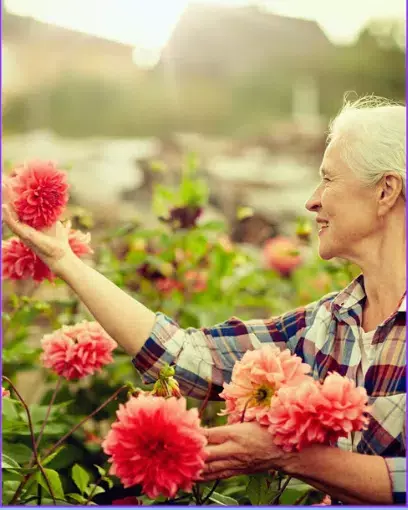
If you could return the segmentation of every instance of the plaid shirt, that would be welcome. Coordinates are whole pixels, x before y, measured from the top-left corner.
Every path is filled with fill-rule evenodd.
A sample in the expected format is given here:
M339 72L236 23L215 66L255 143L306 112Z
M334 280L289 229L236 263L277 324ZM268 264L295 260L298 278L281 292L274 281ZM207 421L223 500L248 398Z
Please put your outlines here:
M366 388L372 408L369 428L363 432L355 451L359 453L384 456L389 471L395 504L405 503L406 493L405 425L406 375L406 325L405 320L406 302L403 298L398 309L376 328L372 343L375 358L363 379L360 368L361 352L358 340L361 330L362 310L366 296L362 274L342 291L329 294L321 300L274 318L263 320L242 321L236 317L210 328L192 329L181 329L173 320L158 312L156 322L150 337L133 361L134 365L143 375L144 382L148 384L155 381L161 368L165 363L176 364L176 376L184 394L200 399L218 400L224 382L229 382L234 364L249 350L258 348L264 343L273 342L281 349L288 348L312 367L312 376L322 381L331 370L353 379L358 385ZM343 449L346 443L340 441L338 446Z

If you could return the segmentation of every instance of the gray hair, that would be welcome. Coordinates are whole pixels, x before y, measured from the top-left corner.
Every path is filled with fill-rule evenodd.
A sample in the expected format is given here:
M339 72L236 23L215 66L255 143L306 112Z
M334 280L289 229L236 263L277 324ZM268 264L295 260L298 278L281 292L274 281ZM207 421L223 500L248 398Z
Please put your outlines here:
M379 182L385 173L394 172L401 176L403 184L402 194L405 199L406 193L406 107L386 99L374 96L367 96L351 102L346 99L340 112L330 124L329 129L328 142L341 141L340 153L343 160L355 173L360 179L368 185L374 185Z

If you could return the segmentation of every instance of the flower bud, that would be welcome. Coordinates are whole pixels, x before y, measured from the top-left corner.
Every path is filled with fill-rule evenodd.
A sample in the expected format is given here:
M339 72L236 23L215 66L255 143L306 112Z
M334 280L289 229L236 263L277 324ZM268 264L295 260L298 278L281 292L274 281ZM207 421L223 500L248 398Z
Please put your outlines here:
M151 395L163 397L167 398L172 397L180 398L181 394L178 382L172 377L167 378L159 378L154 385Z

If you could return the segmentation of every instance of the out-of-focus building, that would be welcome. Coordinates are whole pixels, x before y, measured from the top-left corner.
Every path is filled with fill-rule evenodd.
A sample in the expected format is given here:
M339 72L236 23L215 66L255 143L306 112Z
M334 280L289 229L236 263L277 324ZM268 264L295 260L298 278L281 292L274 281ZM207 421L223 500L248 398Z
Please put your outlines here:
M316 116L319 112L319 93L313 63L330 57L333 46L317 23L312 21L280 16L254 7L230 7L202 4L191 4L183 13L162 53L156 72L171 73L174 79L205 76L217 79L229 79L251 74L274 67L284 73L288 70L295 72L291 81L293 89L293 113L295 118L303 115ZM3 99L6 103L9 96L51 84L63 76L93 76L99 79L136 83L147 72L134 64L132 57L135 48L128 45L40 22L32 18L19 16L9 13L3 9Z
M249 73L256 73L266 68L288 69L295 65L302 71L308 71L312 63L330 58L334 47L318 24L314 21L278 15L256 6L240 7L232 7L193 3L188 6L181 16L163 52L160 65L164 67L171 65L175 73L193 76L208 76L216 78L227 78Z
M3 65L3 96L5 100L12 95L33 90L44 85L51 84L64 75L70 74L92 76L102 79L106 78L110 80L115 76L122 80L134 81L138 79L142 72L132 61L132 46L37 21L33 18L14 15L9 13L3 9L2 59Z

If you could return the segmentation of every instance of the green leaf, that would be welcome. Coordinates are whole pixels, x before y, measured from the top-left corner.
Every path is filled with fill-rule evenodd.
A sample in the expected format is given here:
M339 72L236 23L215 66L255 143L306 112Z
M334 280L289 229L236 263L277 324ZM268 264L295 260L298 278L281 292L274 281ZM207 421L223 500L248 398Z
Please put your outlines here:
M32 405L30 408L31 417L33 424L43 423L48 412L48 405ZM58 404L54 404L49 415L48 422L54 420L60 416L64 411L67 406L73 402L73 400L69 400L71 401L63 402Z
M106 475L106 470L100 466L99 466L95 464L94 463L94 468L95 466L100 476L103 477Z
M45 468L44 471L46 475L51 487L54 494L55 498L64 499L64 493L61 481L58 473L51 469ZM41 471L37 471L35 477L38 483L49 493L48 485Z
M79 465L75 464L72 469L72 478L75 484L78 488L82 494L85 493L86 487L88 486L90 479L90 477L86 470Z
M66 444L64 450L64 455L59 455L50 461L49 466L53 469L59 471L65 468L69 468L78 462L81 462L84 456L83 451L79 448L71 444Z
M249 499L251 503L251 505L256 506L260 505L261 496L261 492L262 478L253 476L251 476L248 484L246 490L246 494Z
M3 488L2 493L2 506L4 506L9 505L15 493L15 490L11 490Z
M6 417L10 420L14 419L18 419L18 413L15 406L15 402L11 399L3 396L2 401L2 415Z
M15 492L19 486L20 484L20 482L16 480L4 481L3 479L3 491L9 490Z
M44 466L50 463L65 447L64 445L59 446L56 451L49 455L41 461L42 466Z
M21 444L10 443L4 440L2 445L3 451L6 455L13 458L17 463L24 464L30 460L32 454L32 450L27 445Z
M303 492L310 490L315 490L313 487L297 479L292 478L289 482L287 487L298 491Z
M109 488L109 489L113 488L114 484L113 480L109 478L106 476L101 479L105 482L106 482Z
M271 500L273 496L277 491L277 484L272 481L268 488L268 480L271 480L269 475L258 474L260 475L251 475L246 490L246 494L250 501L253 506L257 506L267 504Z
M306 491L300 491L292 489L287 488L284 492L280 497L279 502L280 505L292 505L300 498L307 493L310 489Z
M53 506L54 506L54 503L52 499L47 498L43 498L42 501L42 505ZM61 500L56 498L57 502L63 502L64 504L60 506L74 506L66 501L65 499ZM36 502L34 500L33 504L36 506Z
M19 482L21 481L23 477L23 473L19 470L20 471L9 470L5 470L2 474L2 481L3 483L11 481L11 482L15 482L15 481Z
M106 492L104 491L106 490L99 486L95 486L95 484L91 484L85 489L85 493L86 493L88 497L92 492L92 497L96 496L98 494Z
M14 459L7 455L3 453L2 454L2 469L21 469L21 467Z
M79 494L75 493L70 493L66 496L80 503L85 503L87 500L88 499Z
M224 231L226 230L226 226L225 222L215 220L211 220L201 224L200 226L200 230L220 231Z
M235 499L216 492L214 492L210 497L209 499L214 502L222 506L225 506L238 505L238 503ZM209 488L205 488L203 492L203 496L205 497L209 494L210 490Z

